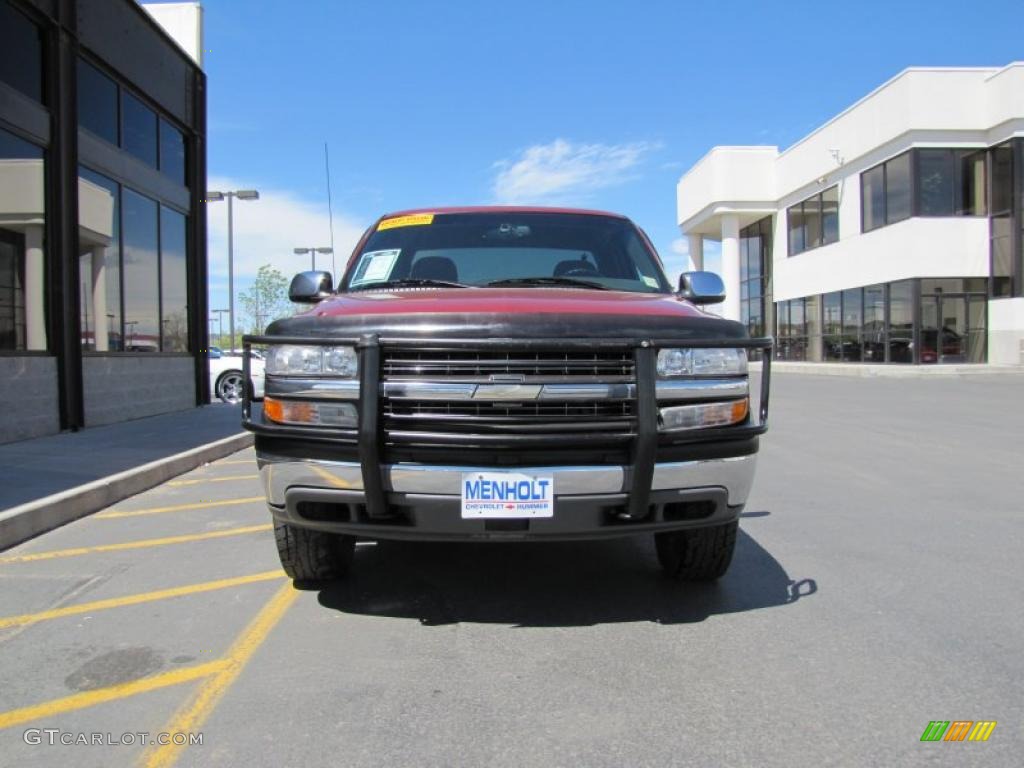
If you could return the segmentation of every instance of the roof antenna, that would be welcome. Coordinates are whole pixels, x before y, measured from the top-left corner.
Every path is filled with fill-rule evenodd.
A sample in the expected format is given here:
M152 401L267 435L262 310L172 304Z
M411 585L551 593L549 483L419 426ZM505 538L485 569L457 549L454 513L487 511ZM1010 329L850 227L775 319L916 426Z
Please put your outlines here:
M329 163L328 145L325 140L324 150L325 148L325 168L329 214L330 238L332 274L332 280L334 280L336 275L336 268L334 242L333 219Z

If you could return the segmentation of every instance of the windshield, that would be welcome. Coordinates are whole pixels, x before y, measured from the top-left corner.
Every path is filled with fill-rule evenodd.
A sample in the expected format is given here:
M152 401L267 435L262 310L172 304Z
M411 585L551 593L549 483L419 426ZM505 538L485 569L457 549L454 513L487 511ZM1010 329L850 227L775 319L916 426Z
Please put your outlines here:
M588 214L498 212L492 213L422 214L383 219L348 269L343 284L343 290L365 290L393 284L533 287L538 286L574 286L649 293L671 292L660 265L634 225L626 219Z

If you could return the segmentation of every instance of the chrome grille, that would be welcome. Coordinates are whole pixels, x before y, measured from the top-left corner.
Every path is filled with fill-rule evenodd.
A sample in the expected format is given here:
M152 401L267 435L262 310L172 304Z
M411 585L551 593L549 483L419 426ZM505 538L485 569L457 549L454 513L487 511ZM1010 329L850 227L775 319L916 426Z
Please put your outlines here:
M419 382L451 385L451 393L416 398L416 390L407 390L396 385L382 388L381 417L387 446L430 444L440 435L448 435L456 442L474 443L474 438L529 440L564 440L568 448L575 437L604 435L623 440L629 439L636 431L636 406L632 384L635 380L632 349L557 352L516 349L488 350L382 349L381 376L382 382ZM479 391L507 378L525 384L520 399L481 399ZM569 385L595 383L628 385L595 389L594 397L583 395ZM389 396L390 390L401 391L403 395ZM569 387L563 397L557 387Z
M598 380L610 382L634 380L634 364L632 352L627 349L589 352L577 351L560 352L555 351L499 350L490 351L385 349L382 355L381 373L383 380L420 379L434 379L487 380L490 375L521 375L530 380L549 379Z

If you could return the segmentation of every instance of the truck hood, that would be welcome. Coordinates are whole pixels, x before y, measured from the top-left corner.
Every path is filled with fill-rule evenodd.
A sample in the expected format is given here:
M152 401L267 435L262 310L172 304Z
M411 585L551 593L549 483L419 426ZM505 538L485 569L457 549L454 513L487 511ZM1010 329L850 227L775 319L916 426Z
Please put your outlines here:
M385 337L429 335L444 338L463 338L477 336L515 338L568 337L613 339L617 337L645 338L746 337L746 329L740 324L704 312L688 302L671 295L592 290L531 287L527 288L407 289L345 293L323 301L303 314L273 323L266 332L272 335L306 335L375 333Z

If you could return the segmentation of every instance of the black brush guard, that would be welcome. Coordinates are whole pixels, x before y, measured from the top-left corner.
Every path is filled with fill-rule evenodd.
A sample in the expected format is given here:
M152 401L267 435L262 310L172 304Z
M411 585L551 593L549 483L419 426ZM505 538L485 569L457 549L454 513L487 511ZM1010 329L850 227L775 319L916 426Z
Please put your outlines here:
M510 348L533 351L591 351L604 348L631 348L634 354L637 397L637 427L632 438L631 455L632 488L629 497L629 515L640 519L647 514L658 445L658 407L655 388L657 349L662 348L738 348L761 351L762 367L757 421L735 426L694 430L673 436L675 444L747 439L767 432L773 338L769 337L745 339L620 339L604 342L588 339L449 339L406 337L381 337L376 335L315 337L247 335L243 337L243 369L246 382L251 381L250 352L253 345L354 346L357 353L360 388L357 406L359 417L358 429L309 428L280 425L253 420L250 388L246 385L242 408L242 427L258 435L340 443L358 447L367 515L371 518L386 518L388 513L381 468L382 442L380 396L380 362L382 347L413 348L428 351L503 349ZM509 449L514 450L517 443L537 442L536 436L511 435L503 437ZM466 434L434 435L436 442L450 441L452 446L466 445ZM601 436L598 432L588 439L600 441ZM555 444L559 436L554 435L547 441ZM578 434L568 440L579 440Z

